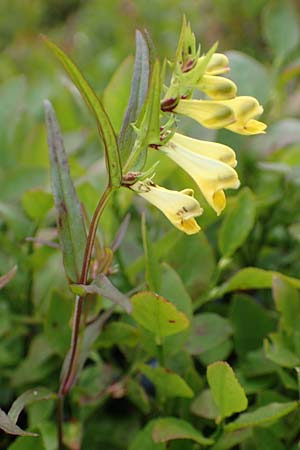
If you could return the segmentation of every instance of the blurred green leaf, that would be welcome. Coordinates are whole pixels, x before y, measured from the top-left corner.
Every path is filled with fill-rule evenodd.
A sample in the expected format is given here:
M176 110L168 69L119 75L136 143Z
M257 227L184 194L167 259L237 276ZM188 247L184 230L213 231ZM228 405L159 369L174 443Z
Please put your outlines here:
M103 105L111 121L113 128L118 134L122 125L122 118L125 112L126 107L128 98L130 93L130 78L131 80L133 62L132 57L129 56L122 62L113 75L111 79L105 89L103 93Z
M277 311L281 314L281 322L283 329L290 333L299 333L300 307L300 300L298 292L294 287L285 280L280 277L275 275L273 278L273 295Z
M300 288L300 279L295 278L286 276L277 272L269 270L265 270L258 268L252 267L248 267L242 269L234 275L226 282L222 285L214 289L211 293L211 298L215 298L223 295L228 292L231 292L237 290L261 289L272 288L272 280L274 275L280 276L289 283L296 288Z
M39 437L30 437L25 436L27 437L20 437L15 440L9 447L8 450L32 450L34 447L34 450L45 450L44 445L43 447L42 439Z
M45 106L46 121L48 132L48 138L51 166L51 173L52 187L54 195L58 218L58 226L62 248L64 264L67 276L70 280L74 282L79 280L84 254L86 239L86 234L81 209L72 180L70 176L67 159L60 130L56 118L55 113L50 102L46 101Z
M226 450L230 449L239 444L245 441L250 437L252 436L252 430L250 429L240 429L242 430L238 430L231 432L223 432L223 433L218 440L216 444L212 447L211 446L211 450Z
M34 220L38 222L44 219L47 213L52 207L54 203L52 194L41 190L36 189L34 190L26 191L22 197L22 204L23 208L29 217Z
M174 305L161 296L151 292L142 292L132 297L133 311L133 318L142 326L156 335L160 339L166 336L178 333L189 327L189 320L182 312L178 311Z
M178 439L185 439L192 440L204 446L211 445L214 443L214 439L205 438L202 433L197 430L188 422L181 419L176 418L172 417L164 417L155 421L152 433L153 439L156 442L167 442L171 440Z
M194 316L191 323L191 332L187 347L188 351L193 355L197 355L213 349L213 348L218 347L232 335L233 331L229 320L215 313L202 313Z
M149 239L145 214L142 214L142 222L141 220L142 233L143 245L145 257L145 278L149 289L158 293L161 282L161 274L159 264L154 251L153 250L152 243Z
M238 87L238 94L240 95L253 96L259 100L262 105L265 105L269 99L271 94L272 82L270 75L266 67L253 58L239 51L232 50L226 53L229 59L230 68L229 77L231 79L235 82Z
M244 188L235 199L234 203L225 218L219 231L219 245L221 252L224 257L229 257L234 254L237 249L241 247L247 238L254 225L255 219L255 213L256 209L254 196L249 188Z
M165 450L166 448L165 444L163 443L156 443L153 441L152 434L153 429L155 421L150 421L143 429L139 431L130 445L128 450Z
M220 411L219 421L225 419L223 418L229 417L234 413L242 411L246 409L248 405L248 401L243 389L239 383L235 375L233 370L228 363L220 361L207 366L207 380L213 395L214 400Z
M299 407L299 402L293 401L294 402L278 403L272 403L257 409L254 411L247 413L241 414L235 421L225 425L224 428L228 431L232 431L244 428L258 426L265 426L274 422L295 410Z
M263 30L267 41L277 58L286 59L290 52L296 47L299 42L300 35L299 32L299 18L296 10L293 6L293 2L290 0L283 2L280 0L273 0L264 8L263 21Z
M71 336L71 329L68 324L72 313L73 303L69 299L62 295L57 291L54 290L49 300L49 305L48 310L45 316L44 324L45 336L47 338L48 342L55 352L57 352L62 355L66 353L69 347Z
M214 400L211 389L205 389L194 399L191 405L191 412L199 417L203 417L207 419L217 419L220 414L219 410Z
M155 385L157 392L158 396L163 400L170 397L179 397L192 398L194 394L192 390L182 377L175 373L171 372L171 371L161 367L154 368L144 364L139 366L142 373Z
M289 368L294 368L300 365L300 357L296 354L287 341L284 336L278 333L271 333L268 337L270 338L264 340L264 347L267 358L268 358L275 363L281 366Z
M46 37L43 37L45 43L61 63L86 102L91 111L94 115L96 119L100 134L104 142L107 165L110 185L114 187L120 187L122 172L117 140L111 123L98 97L83 76L77 67L66 54Z
M274 330L275 325L275 321L261 305L249 296L242 294L236 294L233 299L230 308L229 316L234 330L234 339L235 349L239 355L243 356L248 352L262 347L263 341L267 334ZM246 316L248 320L244 320Z
M162 271L162 275L161 287L159 291L160 294L174 304L178 310L183 312L190 320L192 316L192 300L190 296L185 287L184 283L176 271L170 266L166 263L164 263L160 266L158 266L160 271Z
M124 322L112 322L107 325L102 332L98 340L98 346L108 348L114 346L112 345L135 347L137 344L140 337L139 330L135 327Z

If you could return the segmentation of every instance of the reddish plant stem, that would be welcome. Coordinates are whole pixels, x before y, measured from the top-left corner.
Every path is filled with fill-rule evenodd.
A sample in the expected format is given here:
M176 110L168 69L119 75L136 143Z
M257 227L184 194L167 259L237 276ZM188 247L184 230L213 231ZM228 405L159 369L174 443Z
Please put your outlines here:
M81 319L84 298L78 295L76 298L73 323L70 350L70 356L67 369L59 388L59 396L63 397L67 394L71 387L75 376L74 371L76 365L78 344ZM89 267L99 221L105 206L112 193L112 188L108 186L101 197L94 213L90 226L87 239L81 274L79 282L81 284L86 284L88 279Z

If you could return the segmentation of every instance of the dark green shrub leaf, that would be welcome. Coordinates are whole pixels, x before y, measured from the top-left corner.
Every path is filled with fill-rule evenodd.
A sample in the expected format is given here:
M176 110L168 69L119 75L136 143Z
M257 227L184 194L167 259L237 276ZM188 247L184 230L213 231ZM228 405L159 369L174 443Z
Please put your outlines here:
M231 209L226 216L219 231L219 245L221 252L224 257L229 257L234 254L237 249L240 248L247 238L254 225L256 208L255 205L255 199L250 189L244 188L235 199Z
M299 406L299 402L295 401L290 402L282 403L271 403L265 406L259 408L254 411L247 413L241 414L235 421L228 424L223 428L228 431L232 431L244 428L258 426L265 426L272 423L296 410Z
M147 426L140 431L139 431L130 446L129 445L129 450L165 450L166 448L165 444L163 443L156 443L153 441L152 434L153 429L155 421L151 421L146 425Z
M157 419L154 423L152 434L153 439L156 443L163 442L167 442L171 440L178 439L187 439L192 440L204 446L211 445L214 443L214 439L205 438L202 433L197 430L189 423L181 419L176 418L172 417L167 417L165 418Z
M300 308L300 300L298 292L291 284L279 276L274 275L273 280L273 295L277 311L281 313L281 323L284 330L291 333L294 332L299 332Z
M233 331L229 321L221 316L213 313L203 313L194 316L191 323L191 335L187 345L188 350L191 354L198 355L219 346L228 339L228 337L232 335Z
M147 365L143 364L140 367L141 372L155 385L158 395L161 399L165 399L171 397L180 397L191 398L194 394L192 390L185 381L184 379L177 374L170 371L164 368L160 367L153 368Z

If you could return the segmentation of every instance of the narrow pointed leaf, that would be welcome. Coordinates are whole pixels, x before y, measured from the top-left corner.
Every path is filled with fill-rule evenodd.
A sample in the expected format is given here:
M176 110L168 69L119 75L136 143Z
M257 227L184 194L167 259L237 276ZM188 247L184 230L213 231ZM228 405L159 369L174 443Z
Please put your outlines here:
M120 152L123 164L128 159L129 155L133 148L136 135L134 130L131 125L136 121L146 98L149 85L150 69L151 71L150 62L150 53L147 41L142 33L137 29L136 36L136 52L135 63L130 96L126 112L124 118L119 138Z
M9 434L21 436L34 436L32 437L38 436L37 434L29 432L27 432L23 430L17 425L15 423L1 408L0 410L0 429Z
M71 281L75 282L79 280L81 268L83 261L86 238L84 223L80 204L71 178L66 154L60 130L53 107L49 101L45 101L45 110L48 138L48 142L51 167L51 180L57 212L57 221L63 255L63 260L67 276Z
M24 407L30 404L34 403L38 401L53 399L57 396L46 388L34 388L36 389L31 389L25 392L16 399L9 410L8 415L12 421L16 423L20 414Z
M122 172L117 139L111 123L108 116L95 92L89 84L73 61L58 47L45 36L43 38L45 43L61 63L75 85L78 89L89 108L94 115L96 119L99 131L104 143L107 166L109 174L109 182L112 187L120 187Z
M132 310L132 305L129 298L117 289L111 282L104 274L100 274L97 278L92 284L88 285L71 285L71 289L74 293L78 295L93 294L97 294L102 296L110 300L115 304L121 306L129 314Z
M152 432L153 441L157 443L166 442L176 439L187 439L192 440L204 446L213 444L214 440L205 437L189 423L181 419L176 418L172 417L167 417L156 420Z

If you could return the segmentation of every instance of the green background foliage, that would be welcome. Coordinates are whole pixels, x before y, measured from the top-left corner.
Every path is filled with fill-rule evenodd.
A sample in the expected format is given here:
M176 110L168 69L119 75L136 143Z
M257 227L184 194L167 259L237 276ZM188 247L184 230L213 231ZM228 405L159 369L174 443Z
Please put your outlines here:
M215 450L234 448L244 450L297 450L299 437L300 300L298 290L300 286L300 108L300 14L298 1L262 0L243 1L237 0L152 0L63 0L1 0L0 8L0 275L4 275L17 265L16 275L0 280L0 406L7 414L15 398L40 386L57 393L61 367L69 346L73 296L66 282L56 229L56 219L51 191L43 100L48 97L55 107L79 201L85 205L85 213L89 220L107 181L105 154L93 118L75 89L39 37L41 32L65 50L78 65L103 102L118 133L129 96L135 49L135 29L147 27L161 59L174 55L183 13L188 18L204 52L219 40L219 51L227 52L232 68L228 76L238 85L238 94L256 96L265 108L263 119L268 125L268 134L255 137L237 136L228 131L207 130L192 121L183 122L181 130L196 138L214 140L230 146L236 150L242 189L228 193L227 209L219 218L208 207L198 221L204 232L188 237L173 229L163 215L126 189L114 193L101 222L97 237L105 250L102 263L108 264L111 244L124 217L130 212L130 221L124 238L114 256L112 281L126 296L135 293L133 316L117 307L99 335L101 324L94 322L84 348L85 365L67 401L64 419L65 444L67 449L100 450L138 450L193 450L208 445ZM39 433L39 437L0 435L0 449L21 450L31 449L56 450L55 400L51 396L34 403L28 402L18 421L20 428ZM206 202L186 174L161 154L156 180L159 184L178 190L192 186L203 207ZM112 306L105 296L93 294L88 299L91 318ZM147 322L138 302L149 288L156 291ZM175 333L158 329L154 317L161 309L163 319L179 320ZM220 394L221 377L235 391L237 407ZM158 155L149 151L147 167L152 167ZM225 368L229 381L222 373Z

